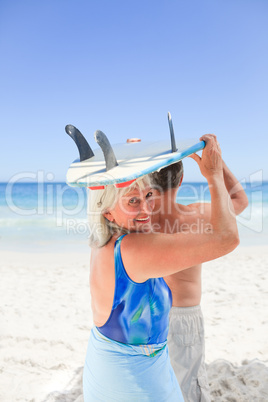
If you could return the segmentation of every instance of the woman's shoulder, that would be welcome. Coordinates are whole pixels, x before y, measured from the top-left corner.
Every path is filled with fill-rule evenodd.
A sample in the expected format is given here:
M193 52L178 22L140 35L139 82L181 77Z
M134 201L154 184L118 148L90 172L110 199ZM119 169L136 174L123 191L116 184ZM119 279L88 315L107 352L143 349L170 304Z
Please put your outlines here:
M113 236L106 245L100 248L92 248L91 255L90 268L91 276L96 277L94 276L100 277L98 276L106 275L108 270L110 273L111 267L114 267L114 250L115 244L118 238L118 236Z
M100 248L96 248L92 249L90 267L90 281L91 301L95 326L96 325L101 326L107 321L110 313L113 300L115 280L114 263L113 252L115 240L111 239L108 244Z
M91 255L90 268L90 284L91 288L93 287L97 288L102 287L114 280L114 242L112 238L108 244L100 248L92 249Z
M112 238L105 246L98 248L92 248L91 253L91 268L93 268L96 266L103 265L103 261L104 263L108 258L108 261L113 254L114 246L116 240Z

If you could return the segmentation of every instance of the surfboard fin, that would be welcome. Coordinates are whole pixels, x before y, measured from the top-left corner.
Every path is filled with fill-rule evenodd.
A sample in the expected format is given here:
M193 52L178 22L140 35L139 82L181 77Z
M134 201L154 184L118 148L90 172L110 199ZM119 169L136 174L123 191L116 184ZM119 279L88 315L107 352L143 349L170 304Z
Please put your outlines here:
M94 156L94 154L86 139L78 129L72 125L66 125L65 130L68 135L73 139L76 144L79 151L80 157L80 162L81 162Z
M177 150L175 139L174 131L173 126L172 120L170 112L168 112L168 119L170 131L171 143L171 148L172 152L176 152Z
M105 160L106 166L106 171L108 171L114 167L118 166L118 165L114 152L110 143L107 137L102 131L98 130L94 133L95 140L101 148L103 152Z

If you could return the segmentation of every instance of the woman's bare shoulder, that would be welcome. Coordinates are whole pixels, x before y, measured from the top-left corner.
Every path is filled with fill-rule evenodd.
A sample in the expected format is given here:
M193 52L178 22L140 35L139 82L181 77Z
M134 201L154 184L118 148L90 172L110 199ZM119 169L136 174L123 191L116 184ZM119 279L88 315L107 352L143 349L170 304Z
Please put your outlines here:
M107 320L110 313L113 300L115 280L114 259L113 257L114 243L111 238L109 243L101 248L93 249L92 250L90 273L90 280L91 300L94 322L96 326L102 326Z
M111 239L108 244L100 248L92 248L91 254L90 269L90 274L91 280L98 279L110 272L111 268L110 268L113 263L114 243L115 243L116 242Z

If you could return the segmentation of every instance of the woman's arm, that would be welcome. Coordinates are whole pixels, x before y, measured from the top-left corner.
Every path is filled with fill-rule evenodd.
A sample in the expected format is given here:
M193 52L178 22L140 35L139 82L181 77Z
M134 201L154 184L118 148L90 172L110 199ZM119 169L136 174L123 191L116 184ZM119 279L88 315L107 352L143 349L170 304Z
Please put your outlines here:
M206 178L208 182L211 195L211 228L205 230L201 233L149 234L134 233L127 236L123 239L121 247L122 257L125 267L130 277L137 282L143 282L149 278L166 276L185 269L197 264L217 258L232 251L239 243L239 239L234 210L227 190L224 182L223 167L220 148L215 136L211 135L206 135L200 138L206 142L201 158L197 155L192 156L198 164L201 172Z

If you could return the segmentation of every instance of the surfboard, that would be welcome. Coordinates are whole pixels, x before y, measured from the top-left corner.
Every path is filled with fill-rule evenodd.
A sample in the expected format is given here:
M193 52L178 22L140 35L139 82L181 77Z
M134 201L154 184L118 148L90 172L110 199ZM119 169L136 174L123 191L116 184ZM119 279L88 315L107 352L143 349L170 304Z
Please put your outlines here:
M111 145L105 134L100 131L95 131L95 140L100 146L92 151L81 133L74 126L70 125L66 126L66 131L75 141L78 147L80 154L80 159L75 160L70 166L67 173L67 182L70 186L87 187L91 189L101 189L108 185L113 184L117 187L125 187L130 185L133 181L142 176L159 170L164 167L177 162L190 155L204 148L206 142L195 139L187 139L183 140L175 138L170 114L169 113L170 136L172 137L161 141L144 141L137 138L128 139L123 143Z

